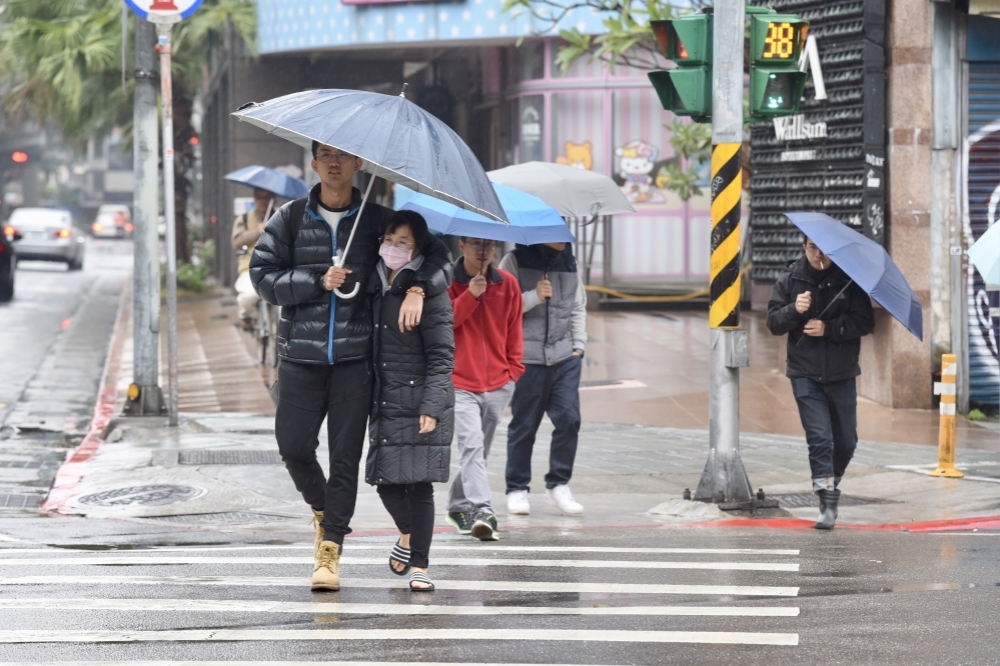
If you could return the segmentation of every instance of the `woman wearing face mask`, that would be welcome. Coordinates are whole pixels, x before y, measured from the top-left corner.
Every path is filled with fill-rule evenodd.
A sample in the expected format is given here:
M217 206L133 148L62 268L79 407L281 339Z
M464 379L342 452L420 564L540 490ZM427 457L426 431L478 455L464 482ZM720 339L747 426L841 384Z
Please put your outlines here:
M432 483L448 481L453 430L454 391L451 378L454 365L453 309L447 292L426 299L420 325L402 333L396 324L402 303L424 258L421 252L433 239L422 216L412 211L397 211L390 219L379 251L381 259L368 286L373 308L375 381L374 405L370 421L370 444L366 467L366 481L375 486L401 534L388 559L391 572L401 576L410 573L410 590L427 592L435 588L426 572L435 516Z

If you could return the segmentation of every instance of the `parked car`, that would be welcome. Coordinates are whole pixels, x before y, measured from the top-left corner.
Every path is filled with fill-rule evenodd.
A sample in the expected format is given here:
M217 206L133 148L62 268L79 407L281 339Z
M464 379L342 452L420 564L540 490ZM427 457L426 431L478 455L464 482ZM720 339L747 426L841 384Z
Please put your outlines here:
M99 207L95 221L91 226L92 234L96 237L124 238L131 237L134 230L129 207L125 205L106 204Z
M14 292L15 272L17 260L17 255L13 243L22 237L13 227L6 225L0 234L0 302L8 302L13 298Z
M19 260L33 260L65 262L70 270L79 270L83 267L85 248L85 237L73 224L71 213L65 210L46 208L17 208L8 220L8 226L22 238L15 242Z

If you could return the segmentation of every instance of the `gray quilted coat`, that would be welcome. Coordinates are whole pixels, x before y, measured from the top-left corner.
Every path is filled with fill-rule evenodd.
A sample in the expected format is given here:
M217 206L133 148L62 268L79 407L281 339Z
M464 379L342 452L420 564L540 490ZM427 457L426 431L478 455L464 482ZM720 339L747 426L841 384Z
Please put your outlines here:
M341 291L349 292L357 281L362 285L361 293L352 299L342 299L322 287L322 277L331 266L334 250L345 246L361 202L361 192L353 187L351 206L338 225L335 244L330 227L318 213L317 199L320 185L312 189L297 225L291 220L294 201L286 204L268 221L251 257L250 274L254 287L265 302L282 307L277 336L278 353L281 358L299 363L330 364L366 359L372 354L371 302L363 292L378 260L379 237L392 210L368 201L348 256L347 266L352 272ZM414 282L423 287L428 296L445 293L450 284L451 257L446 246L436 239L425 251L426 261L418 272Z
M454 390L452 382L454 363L454 331L452 303L447 293L426 297L420 325L409 332L399 332L398 315L406 291L413 282L414 271L403 267L386 293L382 295L382 280L374 270L367 289L372 298L374 319L376 329L374 358L375 374L374 404L370 422L370 443L365 476L367 483L374 485L444 482L449 479L450 451L454 428ZM419 435L419 417L422 413L438 419L435 431Z

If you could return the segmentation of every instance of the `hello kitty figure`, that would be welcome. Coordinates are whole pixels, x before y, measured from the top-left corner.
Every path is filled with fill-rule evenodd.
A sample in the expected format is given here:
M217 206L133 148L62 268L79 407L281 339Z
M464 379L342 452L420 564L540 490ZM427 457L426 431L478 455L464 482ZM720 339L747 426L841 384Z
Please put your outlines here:
M634 140L617 149L615 153L618 160L618 174L625 181L621 189L631 203L658 203L666 201L654 184L652 173L660 153L657 147L643 140Z

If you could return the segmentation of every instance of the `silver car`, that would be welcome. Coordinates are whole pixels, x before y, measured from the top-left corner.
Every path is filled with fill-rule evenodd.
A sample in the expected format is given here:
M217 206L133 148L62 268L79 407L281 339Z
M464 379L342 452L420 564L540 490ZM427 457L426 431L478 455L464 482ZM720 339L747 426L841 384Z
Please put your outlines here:
M20 234L21 238L15 245L19 261L34 260L65 262L70 270L79 270L83 268L85 245L84 235L74 227L71 215L68 211L48 208L17 208L6 223Z

